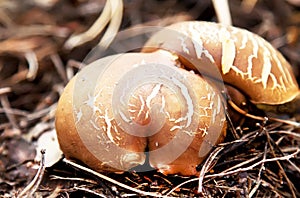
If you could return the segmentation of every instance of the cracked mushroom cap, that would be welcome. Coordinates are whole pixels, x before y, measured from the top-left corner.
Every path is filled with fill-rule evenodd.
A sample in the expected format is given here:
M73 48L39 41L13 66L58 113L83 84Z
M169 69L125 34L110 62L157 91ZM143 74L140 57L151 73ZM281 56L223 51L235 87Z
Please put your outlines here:
M217 67L224 81L232 86L237 88L242 92L247 95L254 104L261 104L278 105L292 101L299 93L299 88L290 65L278 51L269 43L259 36L246 30L230 26L210 22L190 21L176 23L169 26L154 34L145 45L143 51L150 52L159 49L164 49L178 55L181 60L187 67L209 74L208 67Z
M193 73L177 67L178 63L178 57L164 51L157 51L153 53L131 53L112 56L96 61L83 69L72 79L66 87L59 101L56 114L56 129L60 146L66 157L79 160L98 171L125 171L145 163L145 152L149 152L149 162L151 166L166 174L197 175L196 167L208 154L214 145L222 141L226 133L226 120L221 95L201 77Z

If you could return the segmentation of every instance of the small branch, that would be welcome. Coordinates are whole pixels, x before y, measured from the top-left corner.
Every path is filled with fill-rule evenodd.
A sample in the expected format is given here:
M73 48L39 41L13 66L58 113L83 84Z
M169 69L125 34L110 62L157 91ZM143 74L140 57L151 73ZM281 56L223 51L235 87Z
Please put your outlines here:
M64 82L66 84L68 81L67 75L65 70L64 67L63 63L59 55L57 54L52 54L51 56L50 54L50 59L51 59L59 75Z
M256 180L256 184L250 192L249 194L249 198L251 198L258 189L261 183L261 174L264 169L265 169L264 163L262 163L258 174L258 178ZM263 156L263 160L267 159L266 158L267 152L267 144L265 144L264 154Z
M145 196L158 197L166 197L164 196L163 196L158 193L148 192L137 189L124 184L117 181L102 174L85 167L75 163L65 158L64 157L63 161L68 164L79 169L91 174L92 174L107 181L125 189L129 190L134 192Z
M29 80L34 80L37 74L38 70L39 67L37 58L36 54L32 51L29 51L25 53L25 59L27 60L29 67L28 74L27 72L26 78Z
M3 88L0 88L0 102L3 108L3 110L9 121L13 127L13 128L18 129L20 129L19 125L17 123L16 117L10 112L12 112L10 103L6 94L10 92L11 92L11 88L7 87Z
M292 154L280 157L273 158L262 160L256 163L255 163L248 167L244 168L238 168L238 169L227 172L223 172L216 174L206 175L205 178L220 177L233 174L239 172L247 171L251 170L257 166L263 163L270 162L286 160L290 160L289 159L294 157L300 153L300 149L296 149L298 150L293 153Z
M277 159L276 162L283 175L287 182L291 192L294 198L296 198L297 197L294 189L295 187L286 174L284 169L281 164ZM264 131L266 134L268 143L270 147L271 153L273 156L274 157L276 158L276 154L274 150L273 146L271 142L271 138L267 130L264 130ZM296 150L299 152L299 149ZM287 160L289 160L288 158Z
M40 166L34 178L23 190L17 197L17 198L30 197L35 193L41 182L44 174L45 168L45 151L43 150L41 150L42 157L41 159Z
M82 191L92 194L92 195L104 198L108 197L102 194L96 193L96 192L86 188L78 187L74 187L73 189Z
M230 106L236 111L241 114L247 117L257 120L265 121L266 119L266 117L258 116L250 114L238 107L232 100L229 100L227 101ZM268 120L275 121L286 124L292 125L296 127L300 127L300 123L298 122L293 121L289 120L279 119L280 118L267 117Z
M208 170L210 166L216 157L219 153L220 152L225 148L223 147L219 147L215 149L210 155L204 164L200 172L199 176L198 189L198 193L201 193L202 191L202 185L205 174Z

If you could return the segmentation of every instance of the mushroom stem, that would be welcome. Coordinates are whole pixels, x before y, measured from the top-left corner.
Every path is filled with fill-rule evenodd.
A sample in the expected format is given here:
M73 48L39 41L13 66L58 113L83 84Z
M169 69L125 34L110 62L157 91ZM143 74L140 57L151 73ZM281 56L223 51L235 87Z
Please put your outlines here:
M300 127L300 123L295 121L280 119L281 118L268 117L264 117L250 114L238 107L232 100L229 100L227 101L230 106L239 113L245 116L256 120L265 121L266 119L268 120L275 121L287 124L292 125L296 127ZM300 100L298 100L299 101L300 103Z
M300 113L300 91L298 91L298 94L292 101L285 103L277 105L263 104L256 104L256 107L265 111L270 112L274 112L278 114L289 114Z
M213 5L216 12L217 17L219 22L224 24L227 25L232 25L232 23L230 11L229 7L228 0L212 0Z
M80 34L71 36L64 44L64 48L70 50L93 39L98 36L110 21L113 23L108 28L108 32L105 33L105 38L103 37L101 41L101 45L105 45L105 46L109 45L109 44L114 37L116 33L115 32L119 27L119 23L122 16L123 2L120 0L121 1L111 0L107 0L107 1L101 14L100 15L91 27L86 31ZM108 39L108 34L110 38L112 39Z

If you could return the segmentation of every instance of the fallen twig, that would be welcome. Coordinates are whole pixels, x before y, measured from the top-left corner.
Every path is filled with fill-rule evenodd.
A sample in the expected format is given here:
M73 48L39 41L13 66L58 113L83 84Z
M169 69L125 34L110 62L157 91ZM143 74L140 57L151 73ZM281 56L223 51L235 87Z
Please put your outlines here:
M41 150L42 157L41 159L40 166L35 176L31 182L18 194L17 198L28 197L33 197L31 196L35 193L41 182L44 174L45 168L45 163L44 165L45 159L45 151L43 150Z

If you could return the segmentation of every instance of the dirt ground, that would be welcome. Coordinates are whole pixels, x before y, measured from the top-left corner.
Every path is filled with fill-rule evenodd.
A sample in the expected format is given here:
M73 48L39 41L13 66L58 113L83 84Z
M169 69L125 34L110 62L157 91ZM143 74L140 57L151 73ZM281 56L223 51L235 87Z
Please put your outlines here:
M80 65L104 34L105 30L94 38L77 46L70 45L70 37L85 31L92 26L102 12L106 0L27 0L23 1L13 0L1 0L0 5L0 197L143 197L159 196L182 197L300 197L300 127L279 121L260 121L245 117L241 119L232 118L235 127L228 127L226 142L216 147L214 159L207 165L199 164L199 170L206 168L205 174L201 179L203 191L198 193L199 177L166 176L154 170L147 172L128 172L120 174L108 173L101 175L83 169L62 158L51 166L46 162L39 160L44 156L40 152L45 142L55 142L54 136L55 130L54 124L56 104L64 87L72 76L78 72ZM263 37L282 53L292 66L296 78L300 84L300 0L229 0L230 10L233 25L246 29ZM124 0L124 11L120 31L141 25L164 26L183 20L218 21L211 0ZM300 123L300 115L297 111L287 115L280 115L280 118ZM60 155L46 148L46 154L52 152L54 156Z

